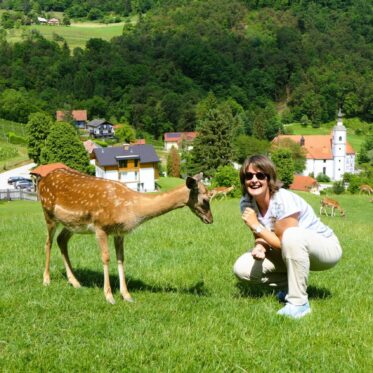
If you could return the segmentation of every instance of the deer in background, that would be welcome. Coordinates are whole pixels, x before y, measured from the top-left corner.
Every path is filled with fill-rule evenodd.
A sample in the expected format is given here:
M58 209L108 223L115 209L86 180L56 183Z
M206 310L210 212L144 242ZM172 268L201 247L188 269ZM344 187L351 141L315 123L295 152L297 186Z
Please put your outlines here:
M219 195L222 195L224 199L230 191L231 192L235 187L233 186L229 186L231 187L216 187L210 190L209 193L210 197L210 201L215 197Z
M63 228L56 239L61 252L69 283L77 289L81 286L73 272L68 253L68 242L74 233L94 233L100 247L104 274L104 294L107 301L112 304L116 303L112 294L109 276L109 255L108 236L113 234L118 266L121 297L128 302L133 300L127 288L124 270L124 234L128 233L144 222L173 210L186 206L206 224L214 222L210 208L208 191L202 182L202 174L186 178L186 184L167 192L156 194L147 194L134 191L119 182L102 179L82 174L74 170L59 169L50 173L39 181L38 190L46 222L48 232L45 247L46 260L43 281L44 285L50 285L50 256L52 243L58 223L62 223Z
M331 216L335 216L335 210L338 210L340 214L340 216L344 217L345 216L345 212L341 207L339 203L335 200L327 197L325 197L319 202L321 203L320 208L320 217L322 213L322 211L324 211L326 216L328 216L327 209L327 207L331 207Z
M359 187L360 191L360 193L367 193L368 195L373 194L373 188L366 184L364 184Z

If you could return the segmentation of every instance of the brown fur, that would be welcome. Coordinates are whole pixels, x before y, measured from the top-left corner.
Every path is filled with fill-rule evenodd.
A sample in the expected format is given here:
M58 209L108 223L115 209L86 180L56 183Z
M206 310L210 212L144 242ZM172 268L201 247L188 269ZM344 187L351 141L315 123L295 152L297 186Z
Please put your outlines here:
M345 216L345 212L344 209L342 209L339 203L335 200L328 197L324 197L320 202L321 203L320 208L320 217L322 213L322 211L324 211L326 216L328 216L327 209L327 207L331 207L331 216L335 216L335 211L333 210L338 210L340 214L340 216L344 217Z
M68 241L74 233L94 233L100 246L104 272L104 293L108 302L115 303L112 293L109 280L109 258L108 235L114 235L114 242L117 256L121 295L126 300L131 301L132 299L127 289L123 266L123 248L124 234L129 232L145 221L175 209L187 206L205 223L210 224L213 220L210 208L207 188L201 183L202 175L187 178L185 185L176 188L168 192L156 194L148 194L136 192L118 182L88 176L72 170L58 169L41 179L38 185L38 190L46 221L48 232L45 248L46 256L46 263L44 275L44 285L50 285L50 251L57 225L61 223L64 227L58 236L57 241L62 254L69 282L75 287L81 287L73 272L68 254Z
M231 192L235 187L233 186L229 187L216 187L210 190L209 193L210 197L210 201L215 197L219 195L222 195L224 199L230 191Z
M373 194L373 188L366 184L364 184L359 187L360 191L360 193L367 193L368 195Z

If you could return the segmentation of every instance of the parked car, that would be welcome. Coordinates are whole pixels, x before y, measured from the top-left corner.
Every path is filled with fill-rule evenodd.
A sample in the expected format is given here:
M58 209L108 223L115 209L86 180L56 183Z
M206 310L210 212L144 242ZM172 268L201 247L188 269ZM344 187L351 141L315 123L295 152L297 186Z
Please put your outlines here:
M31 181L31 180L21 176L12 176L10 177L9 177L7 182L8 182L9 185L15 185L16 182L26 180Z
M23 180L17 181L15 184L15 188L24 190L31 191L33 190L33 182L29 179L25 179Z

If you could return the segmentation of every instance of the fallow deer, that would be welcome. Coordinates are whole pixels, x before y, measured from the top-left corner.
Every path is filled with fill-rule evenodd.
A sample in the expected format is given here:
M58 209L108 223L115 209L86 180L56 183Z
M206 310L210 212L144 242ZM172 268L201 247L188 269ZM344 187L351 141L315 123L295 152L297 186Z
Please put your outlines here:
M367 193L368 195L373 194L373 188L366 184L364 184L359 187L360 191L360 193Z
M325 197L319 202L321 203L320 208L320 217L322 213L322 211L324 211L326 216L328 216L327 209L327 207L331 207L331 215L332 217L335 216L335 211L333 210L338 210L340 214L340 216L344 217L345 216L345 212L344 209L342 209L340 205L336 200L326 197Z
M209 193L210 197L210 201L215 197L219 195L222 195L224 199L230 191L231 192L235 187L233 186L229 186L231 187L216 187L210 190Z
M120 286L120 292L124 300L132 302L132 298L127 288L124 270L124 234L131 231L143 222L178 208L186 206L206 224L214 222L210 208L208 191L202 182L202 174L186 178L186 184L169 191L157 194L147 194L134 191L119 182L102 179L82 174L73 170L59 169L52 172L40 180L38 186L39 195L43 209L48 231L45 247L46 260L43 281L45 285L50 285L50 255L53 238L58 224L62 224L63 228L56 239L62 255L68 280L77 289L81 285L74 275L68 253L68 242L74 233L94 233L100 246L104 273L104 295L109 303L115 303L110 284L109 275L109 257L108 236L113 234L116 253Z

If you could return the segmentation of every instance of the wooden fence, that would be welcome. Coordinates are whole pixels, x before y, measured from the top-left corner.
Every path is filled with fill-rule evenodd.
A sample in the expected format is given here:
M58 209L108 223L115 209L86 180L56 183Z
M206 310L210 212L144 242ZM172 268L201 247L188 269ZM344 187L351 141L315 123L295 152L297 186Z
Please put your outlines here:
M14 200L24 200L37 201L38 197L36 192L30 192L22 190L14 189L2 189L4 190L0 190L0 200L9 200L7 201Z

